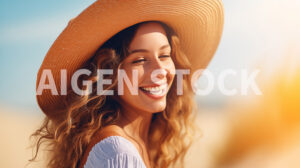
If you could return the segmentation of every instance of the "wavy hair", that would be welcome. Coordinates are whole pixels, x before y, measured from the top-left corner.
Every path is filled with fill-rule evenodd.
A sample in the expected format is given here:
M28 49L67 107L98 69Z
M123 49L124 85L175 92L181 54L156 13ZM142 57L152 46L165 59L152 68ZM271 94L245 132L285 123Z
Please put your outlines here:
M118 69L120 64L126 57L128 53L128 47L134 36L140 24L150 22L157 22L161 24L165 30L171 47L171 57L175 65L175 69L189 69L191 66L186 56L180 47L180 42L179 38L173 30L164 23L157 21L149 21L136 24L121 31L107 41L100 47L92 58L82 66L93 72L88 76L81 76L78 81L79 85L84 80L88 80L93 81L91 94L76 95L72 90L68 90L68 95L65 100L67 107L65 111L61 117L54 119L46 116L41 126L29 137L35 137L36 141L32 147L35 147L34 153L33 157L28 161L32 162L36 159L41 145L44 144L49 152L47 163L47 168L55 168L59 167L66 168L77 168L82 160L83 155L93 136L98 130L119 120L121 107L115 95L98 95L95 91L97 79L97 69L113 69L113 73ZM157 167L164 168L173 166L184 167L184 157L192 142L195 129L194 124L196 107L194 99L194 94L191 87L191 75L183 75L183 95L177 95L177 82L174 81L167 95L167 105L164 111L153 114L149 132L150 156L151 167ZM116 90L117 82L117 74L103 76L112 80L112 85L104 85L104 90ZM91 89L84 86L79 86L84 90Z

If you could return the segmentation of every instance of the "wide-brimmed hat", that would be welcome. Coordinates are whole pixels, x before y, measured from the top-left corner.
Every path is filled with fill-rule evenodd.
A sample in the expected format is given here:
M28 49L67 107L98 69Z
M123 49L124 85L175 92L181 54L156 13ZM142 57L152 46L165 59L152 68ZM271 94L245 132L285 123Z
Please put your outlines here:
M94 55L98 48L115 34L128 27L137 23L147 21L159 21L164 23L171 27L179 37L182 49L192 64L191 70L202 69L206 67L214 54L219 43L223 28L223 6L221 0L98 0L87 8L76 17L70 20L67 26L55 41L47 53L37 74L37 83L36 87L38 87L42 74L44 70L50 70L53 76L54 82L58 91L60 91L61 85L61 69L67 70L67 87L70 87L70 83L72 74ZM55 117L64 107L61 95L53 95L49 89L44 89L41 95L37 95L37 102L44 113L50 117Z

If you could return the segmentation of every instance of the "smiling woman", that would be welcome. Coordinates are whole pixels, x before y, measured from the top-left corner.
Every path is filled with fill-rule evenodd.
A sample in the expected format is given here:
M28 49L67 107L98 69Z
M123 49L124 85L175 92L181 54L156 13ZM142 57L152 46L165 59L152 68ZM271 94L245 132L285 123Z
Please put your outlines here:
M105 153L97 152L97 148L108 148L107 150L113 153L109 162L113 162L112 164L128 163L129 168L131 164L144 165L141 167L166 166L177 160L177 158L183 157L191 140L188 135L192 133L194 102L192 95L192 90L189 84L189 76L185 76L183 80L185 94L182 96L176 96L176 83L173 83L175 66L186 69L190 66L179 47L179 39L169 27L162 23L155 21L150 21L137 24L126 29L118 33L105 43L101 47L87 64L85 68L90 69L93 75L85 79L79 79L79 84L84 80L90 80L96 82L96 69L120 69L124 70L130 80L130 83L134 83L132 73L134 70L138 72L137 80L139 89L136 95L131 94L128 85L125 84L124 90L124 94L111 96L99 95L95 92L90 95L81 96L74 93L67 95L67 103L69 107L67 113L67 121L62 121L61 129L66 131L76 131L70 134L61 135L61 140L66 139L71 139L70 135L74 136L72 141L76 140L74 133L78 134L78 139L86 138L91 135L87 130L92 131L95 138L91 139L88 146L82 146L81 149L86 149L80 163L80 167L95 167L101 163L106 167ZM105 90L117 90L117 76L113 74L105 78L113 81L111 85L106 85ZM66 158L61 157L61 152L54 156L53 161L58 159L66 165ZM152 81L151 75L154 70L162 71L156 77L157 81ZM65 150L69 153L75 153L74 148L70 147ZM61 145L75 145L65 140ZM80 132L74 128L80 128L79 124L84 129ZM90 120L94 121L94 125L89 126ZM118 43L125 44L118 49ZM68 126L67 122L69 119L72 124ZM103 154L104 158L98 157L94 157ZM163 148L170 148L164 152ZM130 148L127 144L133 144ZM111 149L117 148L116 152ZM182 136L186 137L184 142ZM133 157L130 161L126 159ZM185 128L185 132L180 132ZM129 162L134 160L134 164ZM125 152L122 156L118 155ZM72 130L69 126L74 127Z
M193 1L188 5L179 1L166 2L142 1L148 5L135 1L129 1L124 4L120 4L113 1L97 1L76 18L72 20L53 45L47 54L38 74L37 87L43 71L47 69L54 71L54 83L59 86L58 73L62 68L74 72L79 69L88 69L91 73L78 78L79 89L85 90L89 94L77 95L68 84L68 91L66 95L51 95L50 90L44 90L36 97L41 108L46 115L43 125L32 135L38 138L36 154L32 160L36 158L40 145L44 142L49 142L47 146L51 152L48 158L48 168L55 168L59 167L74 168L118 167L122 168L137 167L168 167L173 166L184 167L184 157L192 141L196 107L194 100L194 95L191 85L191 75L186 75L176 81L175 69L188 69L192 71L199 66L206 66L213 53L211 51L215 50L223 27L215 24L222 24L222 17L209 17L214 24L203 24L201 28L210 30L215 29L210 35L200 32L195 24L193 34L187 33L182 28L186 20L186 16L193 16L199 12L199 16L192 22L201 20L200 11L190 11L191 7L196 5L200 8L204 8L203 3ZM112 81L103 86L102 91L118 91L122 90L123 94L114 94L110 95L97 93L98 69L108 69L114 72L125 72L127 76L124 80L127 84L121 89L117 82L121 82L118 73L103 75L103 79ZM104 18L108 12L111 19L109 26L100 23L98 14ZM222 14L221 3L213 1L209 1L216 11ZM206 37L207 44L200 46L193 41L194 36L198 39ZM207 52L199 59L195 59L196 52L199 48ZM161 19L155 18L155 14L163 10L167 13ZM133 94L131 88L128 84L136 83L137 88L137 94ZM182 83L183 94L177 95L177 84ZM84 85L84 81L91 81L92 85ZM194 49L190 56L184 53ZM127 20L123 23L121 18L125 15ZM110 12L112 5L115 9L114 14ZM171 19L169 13L176 14ZM145 8L151 7L147 14ZM115 23L113 17L119 17ZM198 48L189 48L193 44ZM106 35L111 32L115 32L110 34L108 39ZM130 12L137 11L139 15ZM181 39L186 40L186 46ZM71 78L67 77L67 84ZM188 20L185 24L191 24ZM123 27L116 30L115 27ZM208 41L213 38L213 42Z
M166 96L168 91L172 84L174 78L175 66L173 61L171 57L171 48L168 39L164 30L162 26L158 23L148 23L140 26L133 39L129 47L129 51L130 55L125 59L121 65L121 68L124 69L129 78L132 79L133 73L135 69L138 75L136 79L139 87L139 91L137 95L131 95L128 88L126 84L124 91L124 95L119 96L126 106L130 106L134 107L140 111L151 112L155 112L164 111L166 104ZM153 82L151 75L155 70L163 72L157 75L157 81Z
M120 109L119 119L114 124L114 126L103 127L99 134L106 132L110 135L122 135L134 143L145 163L150 168L150 149L154 152L152 159L152 166L158 166L160 162L167 165L175 159L170 160L166 159L172 154L177 157L185 153L181 153L185 150L187 144L184 144L181 140L178 132L165 137L161 135L168 135L167 131L175 132L174 124L179 124L180 120L190 120L190 115L192 111L188 111L181 117L169 118L171 123L166 122L168 113L179 113L179 109L173 112L166 109L167 103L167 94L173 83L174 75L170 72L175 70L174 62L183 68L188 68L188 62L176 59L176 55L181 59L183 55L179 56L175 49L178 44L178 39L166 25L158 22L143 22L145 23L135 25L121 32L106 43L113 46L103 46L107 48L115 48L113 41L127 41L119 37L127 37L127 39L132 39L128 46L122 46L122 51L127 47L130 54L120 53L123 57L120 61L119 67L125 71L129 79L132 79L132 73L135 69L138 73L137 79L139 89L136 95L131 94L127 85L125 85L124 94L116 97L115 98L119 105ZM172 139L177 145L182 144L180 148L177 149L180 153L174 153L170 151L161 151L160 147L171 145L168 138ZM165 72L160 74L156 77L160 80L153 83L151 79L151 73L157 69ZM170 110L175 107L175 103L181 102L183 97L177 97L178 101L170 98L168 99L174 103L168 102ZM94 158L88 158L87 163L93 167L98 163L91 163L91 160L98 160ZM176 95L175 85L168 95ZM190 103L186 104L188 106L182 108L193 107L193 101L190 97ZM170 47L162 51L160 48L167 43ZM190 88L185 91L188 99ZM161 56L166 54L171 56L166 58ZM170 53L171 45L173 48L173 54ZM136 52L132 53L132 51L141 51L142 48L143 52ZM185 79L186 85L188 84L187 77ZM190 126L193 123L187 121ZM106 58L111 58L108 54ZM189 128L186 133L190 133ZM127 153L133 149L128 149ZM98 57L105 58L102 55ZM101 146L101 142L97 145ZM99 164L102 162L99 159ZM166 128L161 130L164 126Z

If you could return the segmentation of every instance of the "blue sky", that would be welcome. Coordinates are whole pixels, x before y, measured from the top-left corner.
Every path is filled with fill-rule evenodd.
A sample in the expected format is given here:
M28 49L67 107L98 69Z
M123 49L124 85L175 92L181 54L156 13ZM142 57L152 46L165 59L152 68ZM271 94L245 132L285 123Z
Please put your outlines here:
M19 107L24 107L38 109L35 98L35 86L36 74L41 63L46 53L56 38L66 25L70 19L78 14L85 8L91 4L95 0L66 0L62 1L54 0L49 1L27 0L28 1L14 0L6 1L0 0L0 74L1 78L0 87L0 104ZM228 0L224 1L225 11L225 23L223 36L219 47L216 54L208 68L215 73L227 68L237 69L250 68L256 65L258 61L267 60L271 60L272 64L271 68L280 61L281 56L286 50L288 45L293 47L297 47L299 36L299 14L300 4L298 0L289 0L285 1L275 0L257 0L249 1ZM205 98L213 102L217 102L218 98L225 99L216 92ZM230 81L228 85L235 86L239 86L239 79L237 78Z
M26 1L16 0L5 1L1 1L0 10L0 63L0 74L2 78L0 85L0 103L14 106L27 107L36 107L35 96L35 84L36 74L45 54L58 35L66 25L69 20L93 2L92 0L70 0L60 1L56 0L46 1L30 0Z

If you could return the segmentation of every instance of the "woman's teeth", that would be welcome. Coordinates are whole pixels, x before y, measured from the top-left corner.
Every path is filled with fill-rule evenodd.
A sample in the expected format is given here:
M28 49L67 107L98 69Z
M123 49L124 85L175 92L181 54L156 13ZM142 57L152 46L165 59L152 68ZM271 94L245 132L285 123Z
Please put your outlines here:
M153 87L140 87L142 90L147 92L151 94L157 95L161 95L166 90L168 86L167 84L164 84L159 86Z

